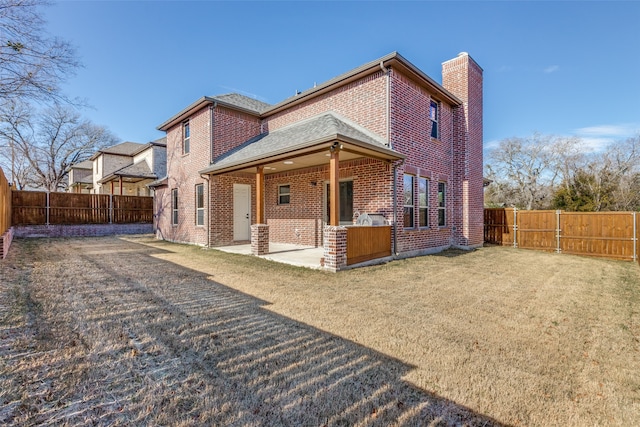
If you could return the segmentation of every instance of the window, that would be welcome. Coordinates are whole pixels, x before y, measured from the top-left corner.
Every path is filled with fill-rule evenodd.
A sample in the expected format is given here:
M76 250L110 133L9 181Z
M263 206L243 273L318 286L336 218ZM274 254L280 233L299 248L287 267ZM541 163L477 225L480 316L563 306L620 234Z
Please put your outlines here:
M172 212L172 225L178 225L178 191L177 189L173 189L171 190Z
M438 126L439 116L439 106L437 102L431 100L430 105L430 118L432 126L431 129L431 137L438 139L439 137L439 130Z
M353 181L349 180L350 181L343 181L339 182L339 211L338 216L339 224L344 225L353 224ZM331 205L330 196L331 187L329 183L326 183L325 187L326 199L326 218L327 224L330 220Z
M446 226L446 183L442 182L438 182L438 226Z
M285 205L290 203L290 185L281 185L279 186L278 187L278 204L281 205Z
M204 225L204 184L198 184L195 186L196 194L196 225L200 226Z
M410 175L404 175L404 228L414 228L414 176Z
M419 220L419 227L429 227L428 210L428 192L429 184L428 179L424 178L419 178L418 183L418 188Z
M190 151L190 125L188 121L183 123L183 154L188 154Z

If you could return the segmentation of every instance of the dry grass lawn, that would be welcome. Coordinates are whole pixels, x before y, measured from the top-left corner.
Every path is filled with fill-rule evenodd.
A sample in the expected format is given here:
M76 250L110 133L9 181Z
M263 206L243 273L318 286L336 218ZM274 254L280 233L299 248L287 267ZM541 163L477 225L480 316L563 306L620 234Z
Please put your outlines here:
M135 237L126 239L104 238L17 240L0 266L0 425L176 425L298 426L547 425L640 425L640 269L637 264L493 247L466 253L455 251L334 274L283 265L256 258Z

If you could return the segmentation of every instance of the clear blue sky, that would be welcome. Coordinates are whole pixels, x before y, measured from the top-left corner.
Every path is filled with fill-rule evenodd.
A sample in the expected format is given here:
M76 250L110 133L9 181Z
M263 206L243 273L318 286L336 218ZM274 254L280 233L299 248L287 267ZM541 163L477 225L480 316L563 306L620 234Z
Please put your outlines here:
M155 127L202 96L239 92L272 104L377 58L395 50L440 83L442 62L466 50L484 69L484 124L485 148L506 137L531 135L535 131L546 134L582 136L592 146L640 132L640 1L490 2L486 1L336 2L127 2L61 1L44 10L49 32L73 43L84 66L64 87L69 96L86 98L95 109L82 112L95 123L106 126L122 140L145 142L164 136Z

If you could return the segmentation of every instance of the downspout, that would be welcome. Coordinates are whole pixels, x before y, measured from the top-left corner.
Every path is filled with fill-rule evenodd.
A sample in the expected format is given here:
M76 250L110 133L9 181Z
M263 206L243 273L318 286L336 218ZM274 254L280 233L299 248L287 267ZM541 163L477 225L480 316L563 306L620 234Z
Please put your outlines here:
M393 215L394 219L393 228L393 235L394 255L398 256L399 253L397 249L397 229L398 219L397 188L397 168L405 162L402 159L401 161L393 163Z
M393 168L393 215L394 219L393 228L393 251L395 256L399 255L398 254L397 245L397 166L394 161Z
M201 178L207 181L207 201L206 199L207 206L206 213L207 211L206 230L206 234L207 238L206 247L211 247L211 237L210 233L211 215L210 217L211 211L210 201L211 199L210 194L211 192L210 179L209 175L204 175L200 174ZM210 132L210 164L213 164L214 160L214 110L218 103L214 101L213 103L209 105L210 119L210 124L209 128Z
M386 134L387 132L386 138L388 142L389 147L391 150L393 145L390 139L391 132L390 131L390 69L385 67L383 61L380 62L380 67L386 77L385 99L386 105Z
M210 117L210 163L211 165L214 161L214 114L213 112L217 105L217 102L212 102L214 103L209 105Z
M386 111L386 138L390 149L393 149L393 145L391 140L390 107L390 69L384 66L384 61L380 61L380 67L385 75L386 83L385 93ZM397 206L397 170L398 162L393 162L393 202L392 200L394 222L393 223L393 252L396 257L400 253L398 252L397 237L398 229L397 225L398 221Z
M210 190L211 192L210 184L210 180L209 175L204 175L200 174L201 178L202 178L207 181L207 201L206 199L207 207L207 217L205 222L206 228L206 234L207 238L206 247L211 247L210 243L211 239L210 232L210 225L211 221L210 214Z

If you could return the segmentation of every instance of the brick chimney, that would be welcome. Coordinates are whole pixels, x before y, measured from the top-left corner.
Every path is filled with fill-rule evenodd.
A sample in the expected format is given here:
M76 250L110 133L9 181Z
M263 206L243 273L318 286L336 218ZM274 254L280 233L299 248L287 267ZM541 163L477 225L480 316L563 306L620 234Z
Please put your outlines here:
M453 243L463 247L476 247L482 245L484 237L483 212L484 206L483 183L483 69L465 51L453 59L447 61L442 64L443 87L455 95L464 103L454 114L454 152L455 164L454 169L456 188L452 188L455 202L454 207L457 211L453 217L462 218L455 234L457 241Z

